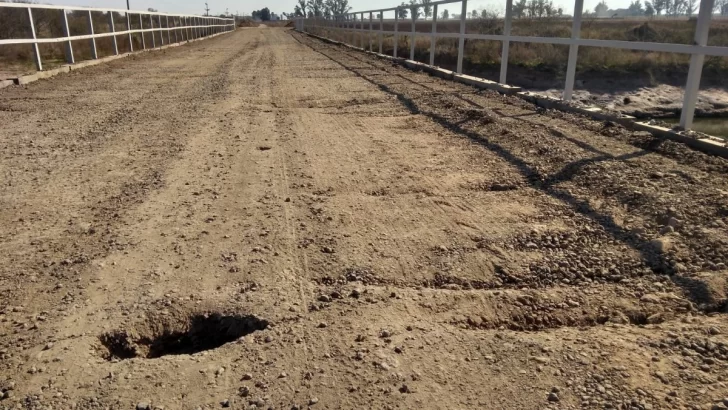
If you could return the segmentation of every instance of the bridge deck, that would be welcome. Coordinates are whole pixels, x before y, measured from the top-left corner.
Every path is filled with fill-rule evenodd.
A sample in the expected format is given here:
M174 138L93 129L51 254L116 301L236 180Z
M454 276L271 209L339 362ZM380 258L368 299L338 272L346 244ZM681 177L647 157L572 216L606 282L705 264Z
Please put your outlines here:
M251 28L203 42L102 65L20 87L0 89L0 341L0 383L15 381L15 389L0 407L21 401L63 408L128 408L145 401L172 409L218 408L225 399L235 408L308 406L315 408L455 408L530 409L550 406L599 408L635 401L645 408L711 405L728 395L725 379L728 352L725 318L725 300L728 251L728 162L616 126L557 112L541 112L525 102L413 72L282 29Z

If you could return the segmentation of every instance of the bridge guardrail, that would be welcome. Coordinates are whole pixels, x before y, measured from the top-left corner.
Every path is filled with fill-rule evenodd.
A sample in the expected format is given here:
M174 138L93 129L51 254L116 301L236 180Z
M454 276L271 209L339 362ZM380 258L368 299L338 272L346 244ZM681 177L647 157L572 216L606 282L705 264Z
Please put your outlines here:
M142 33L142 49L148 48L144 38L144 33L152 33L152 41L151 48L157 48L154 33L159 32L160 46L165 46L164 32L167 34L166 45L207 37L224 32L235 30L235 20L231 18L182 14L173 14L157 12L107 8L94 8L59 5L47 5L23 3L8 3L0 2L0 12L4 9L25 9L32 38L8 39L0 39L0 45L27 44L32 45L35 63L37 71L43 71L42 60L38 44L47 43L65 43L65 55L67 64L75 64L72 41L90 39L92 59L99 59L96 44L96 38L112 37L114 55L119 55L117 36L129 35L129 52L134 52L132 38L132 34ZM38 38L33 15L33 11L43 9L58 10L62 12L61 21L64 37ZM69 11L76 11L87 12L89 34L83 35L70 35L68 16ZM108 15L109 33L94 33L92 12L100 12ZM114 13L126 15L126 30L117 31L114 24ZM138 16L140 29L132 29L132 16ZM146 16L148 28L144 28Z
M415 44L414 38L420 36L431 37L430 57L430 65L435 65L435 38L458 38L457 74L462 74L465 39L502 41L500 83L506 85L510 42L539 43L569 45L569 50L563 100L571 101L575 80L578 51L579 46L614 48L634 50L691 54L681 114L680 125L683 129L689 130L692 125L705 56L715 56L728 57L728 47L714 46L707 46L709 27L715 0L701 0L693 44L680 44L611 40L589 39L580 38L583 7L583 0L575 0L571 37L547 37L515 36L510 34L513 17L513 0L506 0L503 35L477 34L466 34L467 8L467 0L441 0L428 3L433 9L432 32L416 32L416 19L411 19L411 31L399 31L400 20L398 10L409 10L424 6L411 4L381 9L351 12L330 17L296 18L296 29L300 31L309 31L313 29L323 29L350 34L342 36L340 40L357 47L356 33L359 33L359 46L365 50L364 33L368 34L370 51L374 51L371 36L377 34L380 54L382 50L382 39L385 34L394 36L394 57L397 57L398 36L407 36L412 38L409 56L410 60L414 60ZM462 3L459 33L437 33L438 5ZM394 11L394 31L383 30L385 12ZM374 13L378 15L377 29L374 28ZM364 26L368 16L368 27Z

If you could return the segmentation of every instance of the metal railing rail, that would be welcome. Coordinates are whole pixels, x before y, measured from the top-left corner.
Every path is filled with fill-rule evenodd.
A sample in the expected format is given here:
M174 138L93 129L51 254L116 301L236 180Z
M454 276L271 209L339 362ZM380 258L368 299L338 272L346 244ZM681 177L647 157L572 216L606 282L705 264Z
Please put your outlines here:
M119 55L117 36L129 35L129 51L134 52L132 34L142 33L142 49L148 49L143 33L152 33L152 48L157 48L154 32L159 32L160 46L165 46L165 32L167 45L215 35L226 32L235 30L235 22L234 18L229 18L132 10L107 8L94 8L58 5L46 5L22 3L8 3L0 2L0 11L4 8L27 9L28 22L32 38L14 39L0 39L0 45L29 44L33 46L35 64L38 71L43 71L42 60L38 44L51 43L65 43L65 56L68 64L75 64L72 41L83 40L90 40L92 59L98 59L98 55L95 38L113 37L113 55ZM45 38L38 38L33 15L33 10L48 9L62 11L62 19L63 37ZM68 11L78 11L87 12L87 18L89 34L71 36L68 21ZM103 33L94 33L92 12L100 12L108 15L109 32ZM117 31L115 27L114 13L126 15L126 29ZM131 29L132 16L138 16L139 29ZM144 28L145 24L143 16L148 17L147 22L148 28Z
M499 35L479 34L466 34L467 14L467 0L440 0L429 4L433 10L432 27L431 32L416 32L416 19L409 18L412 22L410 31L400 31L400 20L398 10L406 10L410 13L416 6L418 10L424 5L410 5L363 11L352 12L327 18L322 17L308 18L300 17L296 18L296 29L300 31L318 31L328 30L338 33L341 41L365 49L365 34L368 38L368 50L373 51L372 35L376 34L380 53L382 53L383 35L394 35L393 57L398 57L398 42L400 35L412 38L408 57L414 61L415 49L415 37L431 37L429 64L435 66L435 42L437 38L451 38L458 39L457 73L462 75L465 39L502 41L501 64L499 83L506 84L507 78L509 47L511 42L554 44L569 46L565 84L562 98L566 101L571 101L575 82L576 66L579 46L625 49L629 50L663 52L687 54L691 55L681 113L680 126L686 130L692 127L702 71L705 56L728 57L728 47L707 45L708 33L713 10L714 0L702 0L700 4L693 44L679 44L614 40L586 39L580 38L583 4L583 0L575 0L571 38L518 36L511 35L511 25L513 18L513 0L506 0L503 34ZM438 6L453 3L462 3L459 33L437 33L438 15ZM384 30L384 13L394 11L395 18L386 20L388 23L394 22L394 30ZM357 46L357 32L360 38Z

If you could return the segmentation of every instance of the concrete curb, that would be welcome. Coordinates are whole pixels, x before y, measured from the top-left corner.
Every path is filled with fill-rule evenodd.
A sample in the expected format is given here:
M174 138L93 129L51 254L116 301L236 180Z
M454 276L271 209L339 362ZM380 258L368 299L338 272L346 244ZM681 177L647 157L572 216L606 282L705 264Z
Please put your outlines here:
M728 158L728 141L714 137L701 137L688 135L684 133L638 121L635 117L607 111L595 106L578 106L559 99L535 93L522 91L520 87L511 86L468 75L458 74L454 72L414 61L368 51L358 47L309 33L302 32L307 35L328 43L343 46L358 51L395 62L413 71L424 71L441 78L455 81L482 89L490 89L505 94L514 95L543 108L559 110L584 115L596 120L614 122L620 124L629 129L648 132L657 137L683 143L697 150L713 155Z
M188 43L199 41L216 37L230 32L214 34L203 38L195 39L169 44L154 48L141 50L117 55L109 56L93 60L82 61L71 65L65 65L55 69L42 71L33 74L5 80L0 80L0 89L13 85L25 85L39 80L49 78L61 74L104 63L139 54L155 51L163 50L168 48L181 46Z

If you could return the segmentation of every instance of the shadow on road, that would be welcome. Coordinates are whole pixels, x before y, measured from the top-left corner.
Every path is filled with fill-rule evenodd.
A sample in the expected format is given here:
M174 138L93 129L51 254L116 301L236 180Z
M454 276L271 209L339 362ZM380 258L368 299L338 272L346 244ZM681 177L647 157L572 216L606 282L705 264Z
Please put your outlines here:
M557 184L570 180L588 165L603 161L625 161L655 152L658 146L647 147L635 152L618 156L614 156L587 143L568 136L561 132L550 132L554 137L568 141L586 151L597 154L596 157L581 159L566 164L560 171L550 175L543 175L526 161L498 143L489 140L487 136L475 131L464 128L464 124L473 118L468 118L456 122L436 112L429 109L418 101L435 93L444 94L455 97L471 105L486 110L491 110L457 93L445 93L428 87L398 74L391 74L427 90L411 96L395 90L377 79L382 75L367 75L361 68L349 66L343 62L331 57L321 50L313 47L294 36L297 41L329 59L354 75L377 87L382 91L394 96L410 113L426 116L447 129L468 139L495 154L517 168L531 187L568 205L571 209L598 224L615 240L639 252L643 261L655 274L670 274L673 282L684 290L687 297L706 311L724 311L726 307L726 300L715 300L704 282L681 275L675 275L675 270L665 254L655 250L653 244L640 238L636 233L619 225L612 216L601 212L584 200L576 197L566 189L558 187ZM538 113L522 114L515 117L532 124L527 118ZM362 63L367 63L361 58L352 56L347 50L337 50ZM497 114L503 116L499 110L493 109Z

